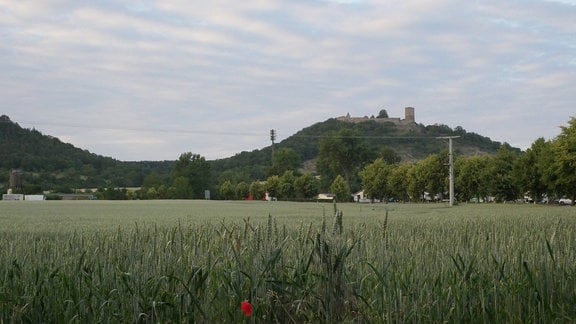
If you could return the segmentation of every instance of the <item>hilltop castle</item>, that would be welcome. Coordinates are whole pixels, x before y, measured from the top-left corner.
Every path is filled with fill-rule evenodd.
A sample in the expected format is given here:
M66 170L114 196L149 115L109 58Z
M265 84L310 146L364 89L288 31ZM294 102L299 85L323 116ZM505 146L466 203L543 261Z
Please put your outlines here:
M345 116L335 118L340 121L352 123L359 123L372 120L379 122L391 122L397 125L411 125L415 124L415 109L412 107L405 107L405 114L404 119L398 118L386 118L364 117L351 117L349 113Z

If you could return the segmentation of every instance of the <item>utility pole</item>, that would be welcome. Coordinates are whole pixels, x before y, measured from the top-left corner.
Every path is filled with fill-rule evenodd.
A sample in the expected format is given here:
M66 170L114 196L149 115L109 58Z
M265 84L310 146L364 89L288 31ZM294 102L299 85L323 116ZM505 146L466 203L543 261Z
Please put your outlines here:
M276 136L276 131L273 129L271 129L270 132L270 139L272 143L271 149L272 151L271 156L271 160L273 164L274 152L274 147Z
M453 150L453 141L451 141L455 138L459 138L461 136L450 136L446 137L440 137L438 138L444 139L448 139L449 149L449 164L448 162L449 170L449 206L453 206L455 201L454 192L454 171Z

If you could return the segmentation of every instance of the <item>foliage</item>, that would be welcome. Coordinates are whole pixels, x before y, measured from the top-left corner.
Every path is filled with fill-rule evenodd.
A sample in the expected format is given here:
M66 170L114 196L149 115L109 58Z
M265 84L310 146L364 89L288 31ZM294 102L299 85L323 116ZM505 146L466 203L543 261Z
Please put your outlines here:
M377 117L378 118L389 118L389 116L386 110L387 109L381 109Z
M301 166L300 156L291 148L281 148L274 153L272 160L272 167L270 171L270 175L281 175L288 171L297 171Z
M296 193L296 197L300 199L308 200L314 198L318 194L320 187L319 181L309 173L306 173L295 179L294 186Z
M520 194L518 189L512 176L512 168L518 156L513 152L503 146L498 151L495 157L493 158L488 170L491 180L489 186L490 194L495 197L497 201L511 201L516 199Z
M101 199L144 199L203 198L204 190L212 190L214 199L244 199L249 196L250 184L273 175L278 176L277 194L284 199L310 200L319 192L328 191L338 174L344 178L350 191L362 190L362 180L370 188L370 181L380 181L381 190L375 195L387 195L401 201L424 199L426 191L432 197L443 197L447 187L446 144L437 137L456 135L461 136L454 141L456 192L459 201L484 200L513 201L528 195L536 202L545 201L551 202L563 196L575 198L576 193L574 135L576 122L572 118L559 136L551 141L537 140L524 154L505 143L499 143L459 127L452 129L445 124L401 126L387 120L371 118L357 124L331 119L305 128L276 145L274 158L270 147L250 152L242 152L230 158L208 162L200 154L184 153L175 161L149 162L123 162L93 154L77 148L34 130L24 129L4 116L0 116L0 151L4 152L0 164L0 188L4 193L8 187L8 176L10 169L22 170L24 194L48 191L73 194L79 188L101 188L94 194ZM373 180L366 174L363 180L360 172L379 158L391 166L381 172L373 172ZM270 184L262 181L259 192ZM142 187L137 192L126 187Z
M268 191L269 196L276 198L282 198L279 196L280 186L280 178L278 175L274 175L269 177L266 181L266 186L265 186L267 193Z
M555 158L554 168L558 175L557 181L558 185L565 194L569 195L573 202L576 201L576 118L572 117L568 123L568 126L562 126L561 134L558 136L555 142Z
M461 201L468 201L476 197L476 201L487 200L489 193L489 185L491 176L488 169L491 159L489 156L478 156L469 158L459 157L455 162L455 185L458 190L458 196Z
M168 174L173 162L167 161L154 162L150 161L132 162L123 162L91 153L62 142L57 138L43 134L34 129L25 129L13 122L4 114L0 119L0 151L2 155L0 162L0 186L7 183L10 170L15 169L21 170L24 187L31 186L39 186L44 190L54 190L58 187L78 188L117 187L131 187L140 186L147 175L154 172L158 174Z
M359 173L362 180L362 186L365 195L371 198L380 200L380 201L389 196L391 192L389 182L390 175L393 169L393 166L384 162L383 158L378 158L373 163L369 164Z
M342 175L347 184L355 190L359 188L358 172L365 164L374 159L373 153L366 144L363 138L360 137L358 132L349 129L345 129L339 132L331 134L320 141L319 146L319 153L317 163L317 168L318 172L322 177L323 181L332 182L337 176Z
M351 192L347 182L346 181L341 175L338 175L334 180L331 185L330 188L330 192L334 194L336 196L336 200L339 202L347 202L351 200Z
M518 158L513 166L512 175L518 187L531 194L531 198L535 203L541 200L547 191L548 186L546 183L545 174L549 171L545 170L551 166L547 161L546 155L550 154L551 149L550 142L545 141L543 138L538 138L526 152L520 156Z
M192 198L202 198L204 194L204 190L210 188L211 177L210 170L210 164L201 155L188 152L180 155L179 159L175 163L172 173L173 183L177 197L175 197L181 199Z
M258 181L253 181L250 185L249 189L249 193L253 200L260 200L264 198L266 193L266 186L264 182Z

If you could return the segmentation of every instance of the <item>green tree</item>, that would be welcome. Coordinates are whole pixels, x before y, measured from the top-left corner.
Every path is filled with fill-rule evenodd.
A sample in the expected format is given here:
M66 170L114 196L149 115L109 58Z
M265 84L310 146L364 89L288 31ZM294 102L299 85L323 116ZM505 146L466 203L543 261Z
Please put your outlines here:
M169 189L169 198L174 199L188 199L192 196L190 191L191 189L188 178L183 176L178 176L180 177L175 178L173 182L171 187Z
M219 188L219 192L221 199L227 200L231 200L234 199L235 193L235 188L233 184L232 184L230 180L226 180L221 184Z
M444 165L443 161L447 160L447 158L443 158L447 155L445 154L440 155L436 154L435 155L431 155L425 159L419 162L419 167L421 172L420 176L424 178L425 190L429 192L432 198L437 194L443 195L445 191L448 177L448 167Z
M350 201L351 197L351 194L350 189L345 179L340 175L338 175L333 182L330 187L330 191L335 195L336 195L336 200L339 202L346 202Z
M515 200L519 195L519 191L512 175L512 168L518 156L504 145L498 150L498 153L492 159L489 167L488 167L490 179L491 179L490 188L491 195L495 197L497 201L508 201Z
M295 190L294 185L296 178L293 171L285 171L281 178L280 179L279 188L279 192L280 196L286 199L294 198L295 196Z
M157 190L158 198L160 199L164 199L168 198L168 187L165 185L160 185Z
M387 109L381 109L377 117L378 118L389 118L389 116L386 110Z
M337 133L333 133L329 136L320 140L319 145L319 153L317 163L317 169L325 184L332 182L338 175L342 175L348 185L354 187L359 187L360 183L358 173L363 166L374 158L374 154L366 144L363 138L361 138L359 132L351 129L344 129Z
M162 179L161 178L157 172L152 172L146 176L145 177L142 183L142 187L149 188L155 188L159 187L162 183Z
M250 184L250 188L249 190L250 194L254 200L260 200L264 198L265 197L266 189L265 184L260 181L254 181Z
M378 158L373 163L366 165L362 171L360 171L360 177L362 182L362 186L365 195L373 199L384 200L384 198L388 197L390 192L388 184L388 179L393 169L393 165L386 164L382 158Z
M301 160L299 155L291 148L281 148L274 153L272 160L272 167L270 171L270 175L281 175L288 171L297 171L301 166Z
M576 118L572 117L568 123L568 126L561 126L561 134L554 140L555 156L556 158L554 167L558 175L557 182L559 190L563 194L568 196L572 201L574 203L576 199Z
M475 198L479 201L487 198L491 180L488 168L491 162L491 157L487 156L476 156L472 157L458 157L455 162L455 185L459 199L465 201Z
M188 186L187 191L190 198L202 198L205 190L209 188L211 179L210 165L203 157L198 154L194 154L189 152L180 155L179 159L175 162L172 173L172 176L174 180L178 178L186 178L188 181Z
M157 190L153 187L150 187L146 192L146 199L156 199L158 198L158 194Z
M247 198L250 194L250 185L247 183L243 181L242 181L238 183L237 182L235 189L235 195L236 199L243 200Z
M279 194L280 190L281 182L279 175L275 175L268 177L268 178L266 182L266 190L268 193L270 197L277 198L284 198Z
M547 164L547 159L544 155L549 153L549 143L544 140L544 138L539 138L532 144L530 148L525 151L516 161L513 168L513 177L522 193L529 193L534 202L535 203L541 200L542 196L547 192L548 187L545 181L545 177L544 175L549 167Z
M401 162L401 157L392 149L388 147L386 147L380 152L380 156L384 161L385 163L391 165L395 165Z
M390 194L395 200L400 201L408 201L410 196L408 192L409 182L409 178L408 176L413 165L409 164L403 164L393 168L390 173L388 179Z
M419 162L414 165L408 170L407 179L407 190L410 196L413 201L420 201L424 200L427 182L426 175L426 171L422 163Z
M314 197L318 194L319 188L319 183L317 179L309 173L305 173L299 177L295 180L294 185L296 193L296 197L306 199L310 199Z

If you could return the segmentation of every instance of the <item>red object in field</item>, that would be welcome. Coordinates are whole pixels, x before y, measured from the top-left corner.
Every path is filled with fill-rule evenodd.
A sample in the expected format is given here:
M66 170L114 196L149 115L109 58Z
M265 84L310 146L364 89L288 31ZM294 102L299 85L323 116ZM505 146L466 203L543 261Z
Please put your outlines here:
M252 305L247 301L243 301L240 306L241 310L244 314L246 317L250 317L252 313Z

